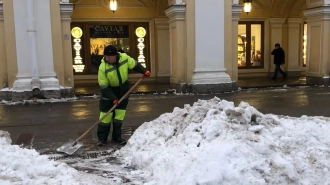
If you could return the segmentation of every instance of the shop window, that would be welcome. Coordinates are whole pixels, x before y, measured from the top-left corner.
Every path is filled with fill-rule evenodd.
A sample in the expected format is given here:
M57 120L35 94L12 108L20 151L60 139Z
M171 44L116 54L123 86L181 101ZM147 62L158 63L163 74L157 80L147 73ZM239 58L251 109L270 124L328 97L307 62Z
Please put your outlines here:
M89 40L90 44L91 65L91 69L92 73L97 72L100 64L104 56L103 57L104 48L109 45L113 45L117 47L119 49L121 49L127 53L129 53L129 27L126 25L92 25L89 27L90 33L90 38Z
M263 49L263 40L264 30L263 23L261 22L239 22L238 29L238 67L241 68L261 68L265 65L263 60L264 56Z
M307 23L304 23L303 36L303 67L306 67L307 61Z
M120 50L126 53L144 66L149 69L150 64L149 57L149 42L148 23L140 23L136 22L132 23L99 23L95 22L91 23L72 23L71 28L77 27L81 28L84 34L81 38L81 51L80 55L82 59L85 69L79 72L75 71L75 74L97 74L99 65L104 56L103 55L104 48L108 45L114 45ZM141 29L143 32L142 36L136 32L141 33ZM73 49L73 55L75 52L73 47ZM134 71L130 71L130 73L134 73Z

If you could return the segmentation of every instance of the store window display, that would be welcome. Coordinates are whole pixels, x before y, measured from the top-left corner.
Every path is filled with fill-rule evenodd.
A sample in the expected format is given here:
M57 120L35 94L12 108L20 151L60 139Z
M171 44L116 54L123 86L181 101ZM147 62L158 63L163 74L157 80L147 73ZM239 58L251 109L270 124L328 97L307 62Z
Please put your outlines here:
M251 22L240 22L238 26L238 67L241 68L259 68L263 67L263 23Z

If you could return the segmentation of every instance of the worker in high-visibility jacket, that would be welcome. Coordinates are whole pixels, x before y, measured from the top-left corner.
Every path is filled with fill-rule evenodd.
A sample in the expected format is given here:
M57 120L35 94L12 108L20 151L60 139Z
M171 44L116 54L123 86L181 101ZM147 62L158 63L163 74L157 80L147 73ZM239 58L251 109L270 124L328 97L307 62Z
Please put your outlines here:
M110 45L104 48L104 56L99 67L98 74L98 82L101 89L101 96L99 107L100 105L100 113L99 118L103 117L114 105L117 105L114 111L104 118L98 125L97 133L98 139L97 146L102 146L106 144L110 132L111 122L113 123L112 141L122 145L126 144L126 140L121 137L121 129L124 118L126 113L126 108L128 103L129 97L126 98L118 104L118 100L122 98L129 90L129 86L128 79L129 69L131 69L142 74L147 77L151 76L150 75L150 71L146 70L142 65L126 54L118 52L115 46Z

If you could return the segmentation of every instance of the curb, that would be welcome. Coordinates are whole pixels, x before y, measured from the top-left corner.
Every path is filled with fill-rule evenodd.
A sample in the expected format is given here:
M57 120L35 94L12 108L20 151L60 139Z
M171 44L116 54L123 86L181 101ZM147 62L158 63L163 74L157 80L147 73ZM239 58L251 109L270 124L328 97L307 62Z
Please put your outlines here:
M299 84L281 84L279 85L271 85L253 86L240 86L237 88L244 89L257 89L274 88L278 88L286 86L289 87L298 87L307 86L309 87L314 86L316 85ZM141 92L143 91L139 91L137 92L133 92L129 94L136 95L157 95L162 93L166 93L168 92L164 91L149 91ZM99 93L95 94L89 93L75 93L75 95L76 97L87 96L102 95ZM168 93L168 94L172 94L170 93Z

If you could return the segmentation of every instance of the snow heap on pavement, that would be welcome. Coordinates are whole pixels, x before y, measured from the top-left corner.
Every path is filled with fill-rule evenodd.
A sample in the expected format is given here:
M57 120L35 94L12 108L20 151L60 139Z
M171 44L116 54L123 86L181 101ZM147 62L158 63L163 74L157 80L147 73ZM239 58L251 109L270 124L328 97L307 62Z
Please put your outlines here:
M251 184L255 185L270 184L299 184L303 185L318 184L330 184L330 133L330 119L323 117L311 117L303 116L299 118L287 117L261 113L247 103L243 102L237 107L231 102L216 98L209 100L200 100L192 105L185 105L183 109L174 108L173 112L164 114L153 121L145 123L136 130L133 136L129 139L128 144L115 154L126 158L126 164L145 170L150 174L150 184L184 184L188 185L197 184L209 185L228 184Z
M43 156L38 153L34 150L25 149L21 148L17 145L11 145L11 140L8 132L0 130L0 185L18 184L35 185L39 184L66 185L77 185L108 184L109 180L99 176L91 175L86 173L80 172L70 167L66 164L53 161L49 161L48 156Z

